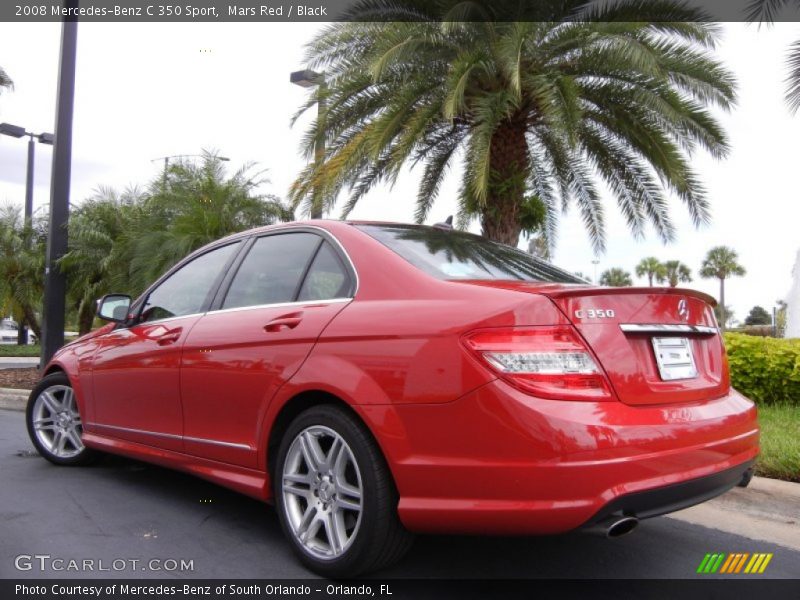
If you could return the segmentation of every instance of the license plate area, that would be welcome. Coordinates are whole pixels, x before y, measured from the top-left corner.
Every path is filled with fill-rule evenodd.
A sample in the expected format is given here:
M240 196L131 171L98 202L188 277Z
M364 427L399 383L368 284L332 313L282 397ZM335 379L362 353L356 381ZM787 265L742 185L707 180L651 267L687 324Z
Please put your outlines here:
M668 381L694 378L698 375L692 351L692 347L689 339L682 337L653 337L652 343L661 380Z

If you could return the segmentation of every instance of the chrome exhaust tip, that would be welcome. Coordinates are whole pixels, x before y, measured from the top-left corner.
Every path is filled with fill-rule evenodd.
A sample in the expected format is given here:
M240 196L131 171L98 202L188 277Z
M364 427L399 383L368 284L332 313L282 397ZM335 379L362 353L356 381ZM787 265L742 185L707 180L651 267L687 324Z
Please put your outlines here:
M612 515L603 519L590 527L589 532L605 537L609 539L622 537L632 532L638 527L639 521L636 517L620 515Z
M608 538L617 538L628 534L634 531L638 527L639 521L636 517L624 516L615 519L609 526L606 534Z

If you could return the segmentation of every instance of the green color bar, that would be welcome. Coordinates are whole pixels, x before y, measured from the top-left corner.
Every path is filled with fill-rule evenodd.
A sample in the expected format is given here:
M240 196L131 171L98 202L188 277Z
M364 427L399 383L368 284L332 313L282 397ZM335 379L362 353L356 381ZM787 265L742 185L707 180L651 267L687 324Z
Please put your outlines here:
M704 558L701 562L696 572L699 573L704 572L704 570L711 557L711 553L707 553Z
M724 553L720 553L719 556L710 572L712 573L716 573L723 561L726 556L726 554Z
M712 554L710 559L704 570L704 573L710 573L713 566L717 559L718 555L719 554L713 553L715 554Z

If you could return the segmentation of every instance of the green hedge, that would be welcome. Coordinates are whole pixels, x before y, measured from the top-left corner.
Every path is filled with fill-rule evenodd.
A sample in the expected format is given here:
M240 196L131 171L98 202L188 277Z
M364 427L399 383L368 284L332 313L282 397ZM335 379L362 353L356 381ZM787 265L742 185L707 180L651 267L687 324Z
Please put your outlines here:
M724 337L729 360L732 386L757 403L770 404L791 404L800 406L800 339L779 339L734 333L726 333Z

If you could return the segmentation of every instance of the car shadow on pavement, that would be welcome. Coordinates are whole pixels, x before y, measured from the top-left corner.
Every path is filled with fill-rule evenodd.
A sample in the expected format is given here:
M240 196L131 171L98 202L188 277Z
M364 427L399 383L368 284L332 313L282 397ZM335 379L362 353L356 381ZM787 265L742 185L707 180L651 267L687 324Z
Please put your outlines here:
M771 551L764 544L668 518L657 518L643 522L637 531L627 536L612 540L584 532L575 532L559 536L513 537L428 535L418 536L411 551L398 565L375 574L377 578L679 578L696 577L696 568L707 551ZM258 501L189 475L119 457L107 456L93 469L115 487L131 488L134 495L146 497L154 506L181 506L179 514L171 516L186 522L174 525L185 529L209 550L235 558L235 569L227 571L233 577L311 576L293 559L274 510ZM265 565L281 566L276 574L264 573ZM240 551L243 545L250 549L247 553Z

